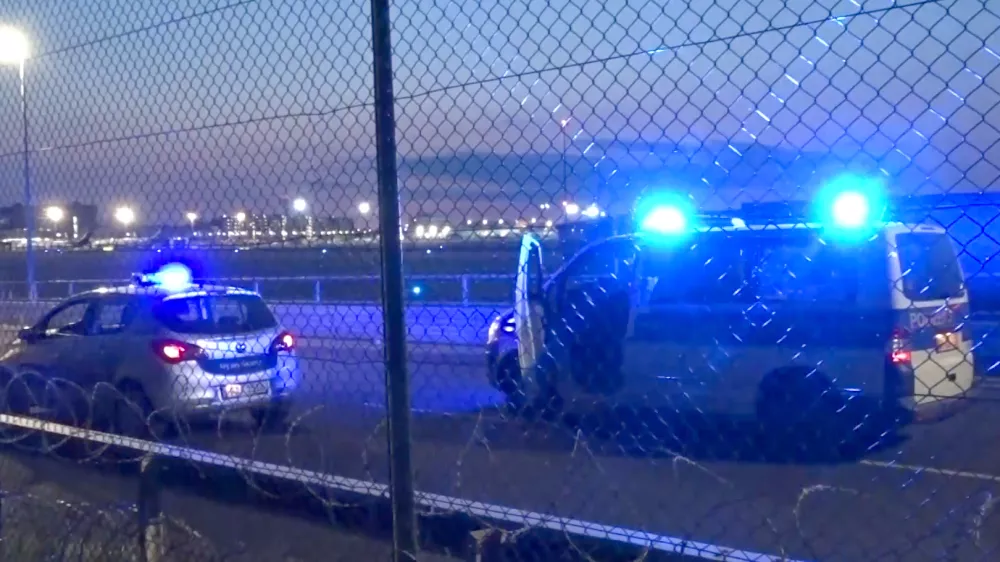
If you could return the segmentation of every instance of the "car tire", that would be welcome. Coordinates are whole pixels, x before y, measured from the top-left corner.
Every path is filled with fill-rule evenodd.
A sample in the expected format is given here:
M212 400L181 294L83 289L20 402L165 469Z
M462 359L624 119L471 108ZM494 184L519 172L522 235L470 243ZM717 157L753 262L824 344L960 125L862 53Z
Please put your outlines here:
M162 439L165 435L169 425L159 415L155 415L152 404L144 390L138 383L127 382L118 386L118 391L113 402L112 421L112 427L113 433L125 437L144 440L155 440Z
M278 403L264 407L251 409L250 413L256 430L281 428L285 426L290 414L290 406L286 403Z

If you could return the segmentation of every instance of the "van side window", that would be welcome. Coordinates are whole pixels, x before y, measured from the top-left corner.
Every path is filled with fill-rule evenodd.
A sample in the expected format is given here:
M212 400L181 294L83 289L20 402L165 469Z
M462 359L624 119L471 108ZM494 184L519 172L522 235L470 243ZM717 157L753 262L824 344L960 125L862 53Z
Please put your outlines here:
M630 286L633 281L636 262L638 255L638 249L632 241L624 239L606 241L591 247L573 261L567 268L562 279L563 291L572 291L583 287L612 285L624 287Z
M818 240L789 239L762 244L759 248L759 257L752 271L758 299L774 301L831 302L852 303L857 300L859 283L858 270L860 263L859 256L863 249L837 249Z
M708 304L741 301L744 297L745 280L743 274L744 252L737 241L721 236L715 240L707 238L678 248L648 248L643 266L644 295L639 300L646 304Z

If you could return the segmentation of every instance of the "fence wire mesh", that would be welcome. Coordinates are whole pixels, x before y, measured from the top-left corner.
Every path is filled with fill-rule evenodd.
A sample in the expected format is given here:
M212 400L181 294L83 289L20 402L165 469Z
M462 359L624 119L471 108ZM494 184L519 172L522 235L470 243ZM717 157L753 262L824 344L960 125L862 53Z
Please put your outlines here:
M427 0L394 3L390 11L400 225L381 225L377 137L372 13L380 4L310 0L184 0L161 2L11 0L0 6L0 149L0 321L4 334L1 465L23 462L60 492L44 497L1 481L4 559L140 559L154 498L193 489L199 502L176 500L159 520L178 522L176 559L354 559L414 555L387 544L385 527L409 516L384 510L393 478L388 440L408 444L423 548L446 556L507 554L517 560L601 559L657 551L721 560L991 559L997 549L996 365L1000 300L996 279L1000 112L1000 6L991 0L717 0L700 4L675 0L458 2ZM405 311L389 306L380 246L398 227L404 271ZM409 381L411 435L389 435L388 385ZM385 325L404 314L407 350L405 370L387 366ZM236 490L269 504L222 508ZM149 488L149 463L173 465ZM28 539L45 518L53 541ZM304 521L282 510L290 506L316 516Z

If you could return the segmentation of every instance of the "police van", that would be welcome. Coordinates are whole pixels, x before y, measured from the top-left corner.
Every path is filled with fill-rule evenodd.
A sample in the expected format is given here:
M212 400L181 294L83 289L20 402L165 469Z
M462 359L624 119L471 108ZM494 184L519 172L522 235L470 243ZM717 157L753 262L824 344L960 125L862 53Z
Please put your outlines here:
M740 216L697 217L682 199L661 200L636 213L635 231L590 243L547 279L544 275L541 242L529 233L522 241L513 310L495 320L489 331L487 353L491 381L514 405L550 409L598 405L639 406L752 418L778 426L811 421L829 422L828 416L888 414L896 421L940 417L966 402L974 383L973 344L967 324L969 301L963 272L950 236L939 226L881 220L889 211L864 190L841 190L802 207L821 205L827 211L811 213L814 220L787 220L791 213L762 213L745 205Z

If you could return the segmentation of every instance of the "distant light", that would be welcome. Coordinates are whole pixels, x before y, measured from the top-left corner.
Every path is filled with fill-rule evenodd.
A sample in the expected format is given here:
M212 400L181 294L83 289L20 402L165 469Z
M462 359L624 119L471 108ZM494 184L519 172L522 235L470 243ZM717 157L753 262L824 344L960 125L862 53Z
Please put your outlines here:
M417 238L422 238L424 235L425 231L425 227L422 225L417 225L415 230L415 234Z
M236 213L235 218L237 222L241 223L245 222L245 221L247 217L246 213L241 211L241 212Z
M431 225L427 227L426 234L428 238L433 238L437 237L438 233L438 227L435 225Z
M187 212L186 215L187 220L193 224L198 218L198 217L197 213L193 212Z
M738 217L734 217L731 221L732 226L738 228L745 228L747 227L746 222L742 219Z
M502 225L503 223L504 225L504 218L503 220L502 218L498 220L498 224Z
M545 224L545 226L551 228L553 225L553 221L551 220L547 220Z
M592 204L582 211L583 215L589 218L597 218L600 214L600 209L596 204Z
M867 197L858 192L851 191L837 195L834 200L831 210L831 217L836 225L842 228L859 228L864 226L868 223L871 211L869 202Z
M432 250L431 249L427 249L426 252L426 254L431 254L432 252Z
M30 46L27 36L21 31L16 28L9 26L0 26L0 65L22 65L30 56Z
M60 222L64 219L65 215L64 210L60 207L56 206L50 206L45 209L45 215L47 219L54 223Z
M448 236L451 232L451 227L447 225L443 227L442 228L440 232L440 237L444 238Z
M472 225L473 222L472 219L468 219L467 221L467 225Z
M135 214L131 207L123 206L116 209L114 217L117 221L126 226L132 225L135 221Z
M640 226L642 230L649 232L661 234L675 234L683 232L687 229L688 222L687 218L682 210L675 206L660 206L652 209L641 221Z
M535 224L537 222L537 218L533 217L530 220L531 224Z
M358 210L360 214L365 215L369 214L371 211L371 205L368 201L364 201L358 204Z
M295 212L301 213L305 212L308 208L308 204L306 200L302 196L294 199L292 203L292 207Z
M488 220L487 219L483 219L482 222L483 225L487 225L488 224Z
M417 296L421 295L422 291L422 287L418 285L414 286L413 286L411 290L412 294Z
M569 203L565 204L565 214L572 216L577 215L580 211L580 206L575 203Z

